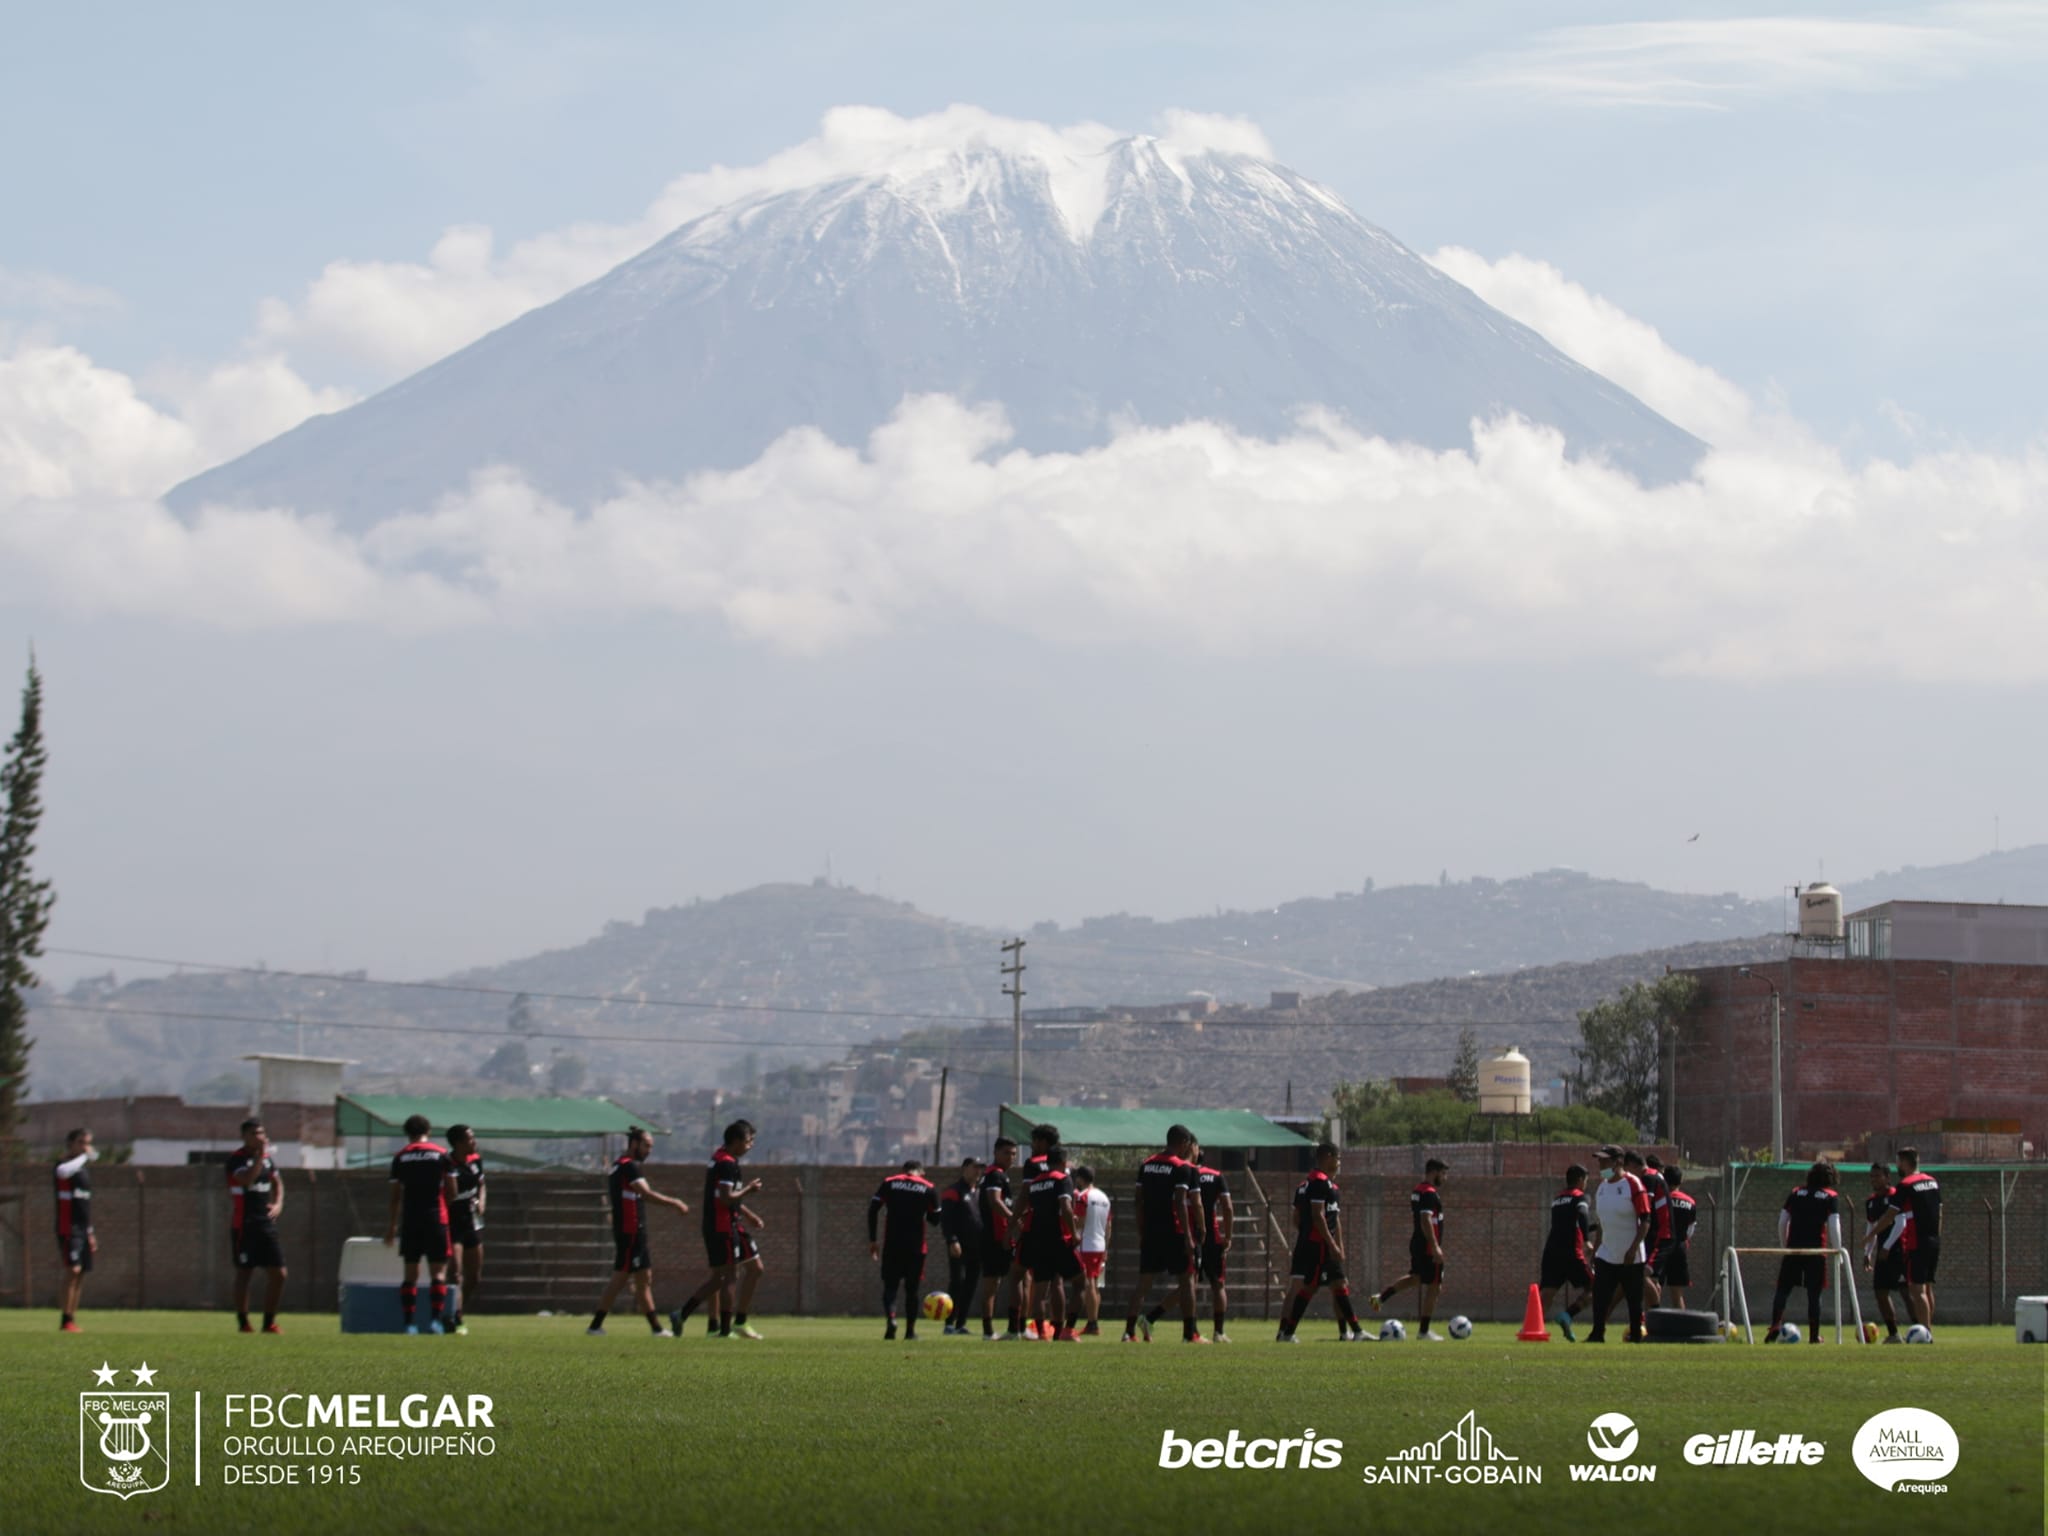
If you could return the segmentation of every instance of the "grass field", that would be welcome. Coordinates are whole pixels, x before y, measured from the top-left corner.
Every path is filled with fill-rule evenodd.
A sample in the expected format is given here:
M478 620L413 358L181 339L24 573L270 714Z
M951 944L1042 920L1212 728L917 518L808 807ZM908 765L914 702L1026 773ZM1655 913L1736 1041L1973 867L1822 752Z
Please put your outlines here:
M1484 1327L1463 1343L1338 1346L1329 1323L1311 1318L1296 1349L1274 1347L1269 1326L1242 1322L1231 1346L1185 1347L1169 1324L1155 1343L1001 1344L933 1336L885 1345L870 1321L759 1319L766 1341L653 1340L635 1319L613 1319L609 1338L585 1338L583 1318L478 1318L468 1338L341 1337L332 1317L291 1317L284 1337L242 1337L219 1315L86 1312L86 1334L59 1336L48 1313L0 1313L0 1423L7 1455L0 1532L63 1533L146 1529L200 1533L522 1533L871 1530L892 1536L1069 1527L1092 1533L1426 1530L1432 1536L1648 1529L1664 1536L1780 1531L2038 1532L2043 1529L2044 1350L2015 1346L2009 1330L1946 1328L1934 1348L1520 1345L1508 1326ZM299 1486L227 1486L224 1393L484 1393L494 1398L495 1454L486 1459L282 1458L302 1474ZM172 1403L171 1485L127 1502L80 1487L78 1401L103 1361L127 1374L146 1361ZM1941 1413L1957 1430L1962 1453L1942 1497L1884 1493L1853 1469L1849 1441L1871 1413L1908 1404ZM1541 1486L1372 1487L1361 1476L1402 1449L1444 1434L1471 1410L1502 1451L1542 1470ZM1160 1469L1162 1431L1189 1437L1300 1437L1306 1428L1344 1444L1337 1470ZM1688 1436L1743 1428L1825 1442L1819 1466L1691 1467L1681 1451ZM1592 1417L1625 1412L1641 1431L1634 1462L1657 1465L1655 1485L1573 1483ZM193 1487L193 1391L204 1392L203 1483ZM308 1487L354 1466L359 1483Z

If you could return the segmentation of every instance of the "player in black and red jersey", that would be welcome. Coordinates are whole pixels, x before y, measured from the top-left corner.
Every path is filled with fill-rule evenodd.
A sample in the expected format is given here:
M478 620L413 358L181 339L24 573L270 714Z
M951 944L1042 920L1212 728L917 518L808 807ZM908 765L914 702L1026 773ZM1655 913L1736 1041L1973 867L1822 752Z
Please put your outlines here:
M1041 1337L1033 1310L1033 1289L1031 1271L1024 1253L1032 1223L1032 1210L1028 1200L1021 1195L1046 1169L1048 1153L1059 1141L1058 1127L1049 1124L1038 1124L1030 1132L1031 1154L1022 1163L1017 1176L1020 1198L1014 1202L1015 1219L1011 1228L1011 1252L1008 1270L1009 1338L1036 1339Z
M454 1333L467 1335L466 1310L480 1284L483 1255L483 1236L486 1199L484 1166L472 1126L457 1123L449 1128L450 1153L456 1169L457 1194L450 1206L450 1234L459 1271Z
M1672 1240L1669 1188L1660 1158L1656 1154L1644 1155L1632 1148L1624 1158L1624 1168L1639 1179L1651 1203L1651 1228L1645 1263L1645 1290L1646 1306L1661 1305L1661 1274L1663 1267L1663 1251Z
M456 1192L454 1166L446 1149L428 1138L432 1126L426 1116L415 1114L405 1121L406 1145L396 1154L391 1165L389 1212L384 1242L388 1247L396 1243L405 1268L398 1295L406 1332L414 1335L418 1275L423 1261L428 1266L431 1290L430 1333L444 1333L443 1315L447 1297L446 1268L449 1251L448 1208Z
M948 1257L948 1293L955 1309L941 1333L965 1335L981 1273L983 1227L977 1187L982 1168L980 1160L971 1156L962 1159L959 1178L941 1192L941 1229Z
M897 1334L896 1297L899 1287L904 1290L908 1303L904 1339L914 1341L928 1247L926 1228L939 1220L939 1199L935 1185L925 1177L920 1159L906 1160L898 1171L884 1178L871 1198L867 1214L870 1260L879 1263L886 1325L884 1339L894 1340ZM878 1226L886 1212L886 1228L878 1239Z
M1908 1322L1913 1321L1914 1309L1903 1257L1897 1245L1906 1228L1901 1224L1887 1221L1896 1187L1888 1164L1872 1163L1869 1172L1870 1193L1865 1202L1866 1221L1863 1269L1871 1275L1878 1308L1887 1329L1885 1344L1899 1344L1899 1310L1894 1303L1895 1292Z
M1199 1140L1192 1151L1197 1167L1197 1189L1202 1208L1202 1240L1198 1260L1198 1276L1209 1284L1213 1321L1212 1340L1218 1344L1230 1342L1226 1332L1227 1310L1227 1256L1234 1237L1234 1205L1224 1172L1207 1164Z
M690 1208L680 1199L655 1191L645 1177L644 1165L653 1152L653 1136L636 1125L627 1131L625 1150L608 1171L607 1184L615 1256L614 1271L586 1333L603 1336L605 1321L621 1290L631 1283L640 1312L655 1337L668 1337L670 1330L663 1328L654 1299L646 1204L651 1201L669 1206L685 1216Z
M253 1273L259 1268L267 1271L263 1331L268 1335L282 1332L276 1321L287 1271L275 1223L284 1203L284 1186L271 1155L261 1119L250 1118L241 1123L242 1147L231 1154L225 1167L231 1203L230 1236L235 1275L234 1295L240 1333L253 1332L248 1301Z
M60 1304L60 1332L80 1332L76 1319L84 1276L90 1273L98 1247L91 1216L91 1181L86 1166L97 1157L91 1129L81 1128L67 1133L65 1156L53 1165L57 1241L62 1272Z
M1140 1321L1155 1279L1166 1276L1177 1286L1185 1342L1206 1343L1196 1327L1194 1268L1201 1227L1201 1214L1196 1165L1187 1159L1195 1141L1188 1127L1177 1123L1168 1128L1166 1148L1146 1158L1138 1168L1136 1201L1140 1243L1139 1272L1122 1341L1133 1342L1142 1324L1147 1342L1150 1338L1150 1321Z
M1920 1170L1917 1148L1901 1147L1898 1151L1901 1178L1895 1188L1883 1230L1900 1226L1896 1244L1905 1268L1908 1291L1915 1320L1931 1331L1934 1313L1934 1283L1940 1255L1941 1197L1939 1182Z
M1690 1287L1690 1240L1697 1218L1696 1204L1691 1194L1681 1188L1683 1173L1677 1166L1667 1166L1661 1170L1666 1181L1670 1215L1671 1237L1662 1255L1661 1272L1657 1277L1666 1306L1683 1309L1686 1305L1685 1291Z
M1411 1191L1412 1230L1410 1240L1410 1271L1372 1296L1372 1308L1376 1313L1396 1294L1412 1286L1420 1288L1418 1341L1443 1341L1429 1327L1443 1282L1445 1266L1442 1238L1444 1209L1439 1187L1449 1171L1445 1162L1432 1158L1425 1163L1425 1179Z
M1011 1202L1011 1188L1008 1170L1014 1165L1018 1148L1011 1138L996 1139L990 1160L977 1182L977 1195L982 1221L981 1271L986 1283L982 1301L982 1333L985 1340L995 1340L994 1321L1003 1277L1011 1265L1012 1235L1016 1214ZM1014 1329L1001 1337L1010 1341L1022 1336Z
M761 1187L761 1179L745 1177L741 1161L753 1146L756 1132L752 1123L743 1119L729 1123L706 1168L701 1226L710 1272L705 1282L670 1316L673 1329L679 1337L684 1323L701 1303L712 1301L706 1332L717 1337L757 1340L763 1336L747 1324L747 1313L764 1265L752 1235L766 1225L744 1202L746 1197Z
M1319 1287L1329 1284L1342 1342L1362 1341L1364 1333L1351 1302L1346 1274L1339 1189L1333 1178L1342 1156L1335 1144L1325 1141L1315 1147L1313 1171L1298 1185L1293 1198L1297 1231L1291 1267L1297 1290L1279 1327L1276 1343L1298 1343L1296 1331Z
M1805 1181L1788 1195L1779 1217L1779 1247L1817 1250L1812 1254L1786 1255L1781 1260L1766 1343L1777 1340L1790 1294L1794 1287L1805 1288L1809 1343L1819 1344L1822 1297L1828 1283L1829 1253L1841 1247L1840 1197L1834 1189L1835 1168L1824 1160L1813 1164Z
M1572 1321L1590 1300L1593 1278L1587 1242L1595 1228L1585 1187L1588 1174L1583 1165L1573 1164L1566 1171L1564 1189L1551 1201L1549 1224L1540 1265L1539 1285L1541 1310L1560 1326L1567 1340L1575 1342ZM1577 1298L1553 1313L1560 1292L1578 1291Z
M1025 1240L1025 1254L1034 1282L1034 1295L1048 1313L1053 1340L1076 1341L1078 1336L1069 1322L1067 1283L1083 1275L1077 1252L1078 1232L1074 1215L1074 1184L1067 1170L1066 1149L1056 1144L1046 1153L1043 1169L1029 1182L1026 1192L1033 1221Z

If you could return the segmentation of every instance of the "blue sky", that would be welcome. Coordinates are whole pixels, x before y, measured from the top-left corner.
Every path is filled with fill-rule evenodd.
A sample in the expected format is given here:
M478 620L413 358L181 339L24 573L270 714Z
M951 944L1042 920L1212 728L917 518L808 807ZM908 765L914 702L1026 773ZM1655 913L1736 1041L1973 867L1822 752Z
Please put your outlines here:
M1777 392L1833 441L1892 444L1892 404L1939 432L2009 447L2048 422L2037 367L2048 333L2034 278L2048 234L2048 128L2038 97L2038 7L1804 8L1859 29L1785 39L1741 32L1759 13L1730 6L1687 9L1731 31L1585 70L1596 28L1640 19L1624 6L1290 6L1280 14L1229 5L1103 8L796 5L751 8L612 5L599 20L532 6L354 7L341 14L240 5L106 17L69 7L14 7L0 73L0 134L19 151L0 164L15 326L50 326L125 371L214 362L249 335L258 299L296 297L328 260L419 258L449 224L486 223L503 242L582 220L629 220L674 176L716 163L747 164L811 135L826 107L860 101L915 115L960 100L1019 117L1143 127L1174 106L1252 117L1290 162L1420 250L1447 244L1545 259L1755 393ZM57 278L117 296L119 305L55 315L23 297L21 273ZM1647 99L1620 105L1601 93L1616 78L1669 79ZM1887 25L1963 41L1945 49L1866 30Z

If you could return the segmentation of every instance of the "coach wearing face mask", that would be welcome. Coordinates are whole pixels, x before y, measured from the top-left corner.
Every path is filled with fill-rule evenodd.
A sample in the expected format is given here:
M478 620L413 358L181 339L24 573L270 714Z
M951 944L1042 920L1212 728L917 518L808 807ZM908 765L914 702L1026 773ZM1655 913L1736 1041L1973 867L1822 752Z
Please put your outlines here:
M1598 1151L1600 1178L1594 1197L1594 1218L1602 1231L1594 1262L1593 1327L1587 1338L1590 1343L1604 1343L1605 1326L1619 1292L1628 1304L1630 1342L1642 1340L1646 1242L1651 1223L1650 1199L1642 1183L1622 1167L1623 1149L1609 1144Z

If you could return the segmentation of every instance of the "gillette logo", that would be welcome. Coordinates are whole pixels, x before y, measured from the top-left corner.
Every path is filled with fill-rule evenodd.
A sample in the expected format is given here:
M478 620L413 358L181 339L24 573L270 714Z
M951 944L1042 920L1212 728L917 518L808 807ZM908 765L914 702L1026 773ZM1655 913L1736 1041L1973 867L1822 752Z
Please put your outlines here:
M1684 1445L1684 1460L1695 1466L1761 1466L1818 1465L1825 1455L1825 1443L1808 1441L1799 1433L1780 1435L1774 1441L1761 1439L1752 1430L1740 1430L1718 1436L1704 1434L1692 1436Z
M1230 1431L1226 1439L1187 1440L1168 1430L1163 1434L1158 1466L1168 1469L1191 1467L1202 1469L1333 1469L1341 1466L1343 1441L1334 1439L1317 1440L1314 1429L1305 1430L1301 1438L1245 1440L1237 1430Z

